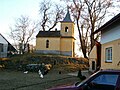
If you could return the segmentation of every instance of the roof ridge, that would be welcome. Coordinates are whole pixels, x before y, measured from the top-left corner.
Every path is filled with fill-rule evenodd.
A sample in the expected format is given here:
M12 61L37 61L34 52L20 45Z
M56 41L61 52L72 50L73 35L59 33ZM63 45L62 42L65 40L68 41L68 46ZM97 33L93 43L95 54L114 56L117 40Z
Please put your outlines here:
M72 22L70 15L69 8L67 9L67 13L65 17L62 22Z

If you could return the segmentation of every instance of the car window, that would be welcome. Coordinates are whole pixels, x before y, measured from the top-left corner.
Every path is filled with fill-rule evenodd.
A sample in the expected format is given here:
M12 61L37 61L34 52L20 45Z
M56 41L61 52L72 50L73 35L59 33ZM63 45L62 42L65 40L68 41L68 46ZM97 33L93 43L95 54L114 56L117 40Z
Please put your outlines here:
M100 84L113 85L115 86L117 81L118 75L114 75L104 74L105 75L101 75L96 78L92 81L93 83Z
M117 81L119 76L120 75L114 74L116 75L110 74L99 74L99 75L92 79L88 82L86 83L82 86L83 90L115 90Z

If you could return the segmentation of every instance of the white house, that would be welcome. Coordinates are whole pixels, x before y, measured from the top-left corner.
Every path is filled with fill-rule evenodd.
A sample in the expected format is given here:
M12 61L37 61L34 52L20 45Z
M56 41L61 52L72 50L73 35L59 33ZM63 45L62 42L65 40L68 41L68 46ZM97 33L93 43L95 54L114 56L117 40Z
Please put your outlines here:
M110 20L97 30L93 33L95 34L99 32L101 32L101 46L102 44L101 51L101 69L120 69L120 13L114 17Z
M9 56L11 52L17 52L15 48L4 38L2 34L0 34L0 58L3 58Z

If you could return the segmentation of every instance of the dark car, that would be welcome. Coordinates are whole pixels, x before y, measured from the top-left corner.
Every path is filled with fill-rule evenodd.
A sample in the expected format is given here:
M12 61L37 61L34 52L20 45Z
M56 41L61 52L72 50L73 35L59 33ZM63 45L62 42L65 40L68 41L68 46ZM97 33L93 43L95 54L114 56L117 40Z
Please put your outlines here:
M91 76L80 83L76 83L75 85L71 86L62 87L50 89L48 90L120 90L120 70L101 70L97 72L91 75Z

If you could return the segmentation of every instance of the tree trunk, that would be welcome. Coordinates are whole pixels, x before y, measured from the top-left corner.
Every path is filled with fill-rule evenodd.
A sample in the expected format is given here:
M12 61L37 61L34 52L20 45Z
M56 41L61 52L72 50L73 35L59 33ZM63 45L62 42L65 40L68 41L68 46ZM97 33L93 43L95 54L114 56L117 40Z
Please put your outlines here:
M81 44L81 48L84 58L87 58L88 60L87 54L85 42L82 37L81 34L79 24L78 20L77 19L77 24L79 35L80 42Z

